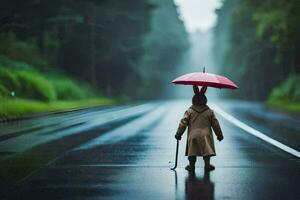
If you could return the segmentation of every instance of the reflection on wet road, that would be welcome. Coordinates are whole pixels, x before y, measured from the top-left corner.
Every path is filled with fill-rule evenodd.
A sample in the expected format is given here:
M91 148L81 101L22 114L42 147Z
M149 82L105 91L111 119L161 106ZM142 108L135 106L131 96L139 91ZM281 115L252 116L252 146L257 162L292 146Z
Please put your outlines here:
M234 125L217 114L223 130L225 138L221 143L215 140L217 156L212 159L212 163L216 166L216 170L211 172L204 172L202 160L198 158L195 174L190 174L183 169L188 162L184 155L185 143L185 138L180 141L178 168L175 173L169 169L174 163L174 158L176 142L174 136L179 120L189 105L189 101L171 101L148 104L142 114L127 120L123 118L112 123L101 123L87 130L49 140L18 153L18 156L13 154L9 157L2 157L0 170L4 172L5 163L12 163L21 167L33 165L34 170L13 187L7 187L7 182L0 181L1 188L1 194L10 199L165 199L300 199L300 166L299 159L257 138ZM233 115L255 127L256 122L242 115L242 111L236 112L231 108L239 103L231 104L227 102L221 107ZM293 139L299 139L300 132L295 131L290 138L289 134L279 136L274 132L274 137L282 142L295 148ZM272 127L258 123L258 128L273 137ZM41 157L50 158L41 164L36 162L24 163L24 156L36 161ZM18 144L18 141L27 141L16 136L5 141L14 140L13 144ZM11 174L0 174L8 180ZM57 152L54 156L49 154L54 148ZM0 144L0 149L5 152L4 146L1 147L3 140ZM27 133L24 138L31 137L31 133ZM131 110L127 110L128 118ZM99 121L104 120L99 116ZM14 147L9 147L12 152ZM34 165L40 167L34 169Z
M185 194L187 199L210 199L208 200L214 199L214 183L210 181L210 172L204 170L203 176L198 177L195 173L191 173L187 176L185 184Z

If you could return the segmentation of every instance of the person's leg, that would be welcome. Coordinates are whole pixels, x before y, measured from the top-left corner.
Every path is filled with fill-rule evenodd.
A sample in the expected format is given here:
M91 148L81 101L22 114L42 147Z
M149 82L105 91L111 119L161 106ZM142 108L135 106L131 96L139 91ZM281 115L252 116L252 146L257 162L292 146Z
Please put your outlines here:
M214 166L210 164L210 156L204 156L203 159L204 159L205 169L209 170L213 170L216 168Z
M188 156L189 164L190 165L186 166L186 168L185 169L192 172L195 170L196 156Z
M195 166L196 160L196 156L188 156L188 161L189 159L190 166Z
M203 158L205 166L209 166L210 164L210 157L208 156L204 156Z

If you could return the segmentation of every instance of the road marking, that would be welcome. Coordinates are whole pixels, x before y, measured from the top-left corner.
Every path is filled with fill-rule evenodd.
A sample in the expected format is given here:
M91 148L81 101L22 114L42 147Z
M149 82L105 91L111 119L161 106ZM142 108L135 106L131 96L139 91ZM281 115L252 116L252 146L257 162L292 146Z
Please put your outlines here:
M286 145L271 138L267 136L263 133L253 128L242 122L236 118L229 114L219 107L215 105L211 105L212 108L219 114L227 120L238 127L255 136L261 139L270 144L275 146L280 149L297 157L298 158L300 158L300 152L294 149L289 147Z

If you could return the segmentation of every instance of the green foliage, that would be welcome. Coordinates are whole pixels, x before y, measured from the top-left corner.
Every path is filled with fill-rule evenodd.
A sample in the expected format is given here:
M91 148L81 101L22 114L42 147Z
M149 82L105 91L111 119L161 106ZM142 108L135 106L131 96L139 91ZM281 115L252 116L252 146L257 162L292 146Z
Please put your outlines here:
M52 79L54 87L57 93L57 98L60 99L64 100L81 99L87 97L87 92L81 88L73 81L69 79L63 78L62 79L56 78L57 79Z
M46 32L43 39L44 46L48 48L53 50L58 48L59 46L59 42L50 34L52 33Z
M160 1L156 0L129 0L125 1L111 0L96 1L92 0L81 1L69 0L36 1L32 2L12 0L12 1L0 1L0 16L1 20L0 41L0 116L16 116L34 112L62 110L87 106L109 105L126 101L132 97L138 98L145 97L158 97L165 88L156 86L169 82L181 56L188 46L187 35L182 22L178 17L177 9L173 0ZM114 96L114 98L99 98L105 95ZM56 72L60 76L52 76Z
M83 1L69 0L33 1L0 1L0 16L2 25L0 33L0 66L25 69L25 65L31 66L39 71L51 71L54 66L56 70L72 76L79 81L88 83L106 95L125 95L138 98L145 97L157 97L165 88L156 86L152 83L160 84L165 83L171 79L181 57L188 46L187 35L183 23L178 17L177 9L173 0L166 0L162 1L156 0L128 0L124 1L114 0L105 0L99 1L89 0ZM58 98L84 98L82 92L70 81L59 81L57 84L53 83L57 91ZM55 86L60 84L66 87Z
M24 62L28 64L37 65L45 65L45 61L41 57L39 49L33 39L25 40L21 40L17 39L17 38L13 32L10 32L6 33L0 33L0 55L3 55L9 59L18 61L19 62Z
M274 88L269 98L270 99L278 99L285 100L296 101L300 102L300 75L291 75L289 78L280 85Z
M288 28L287 26L286 13L282 10L272 10L274 11L260 13L256 13L253 15L253 19L257 22L257 34L260 38L272 30L272 34L271 39L276 36L277 40L272 40L272 42L276 42L279 41L280 37L280 33L286 32Z
M289 45L294 44L299 42L299 32L298 23L300 19L300 15L297 10L299 10L300 6L299 1L295 0L288 1L280 0L273 1L267 0L259 4L259 7L255 7L256 9L253 14L253 18L256 23L257 29L257 35L261 38L263 37L269 40L270 44L274 47L275 53L275 57L274 61L277 63L284 62L284 58L283 51L289 48L294 48ZM293 49L290 53L295 53Z
M17 97L23 97L31 99L35 99L45 101L51 101L56 99L56 93L53 86L51 82L46 79L40 74L38 72L32 71L17 70L0 67L0 84L4 87L11 92L14 92Z
M24 62L22 62L10 59L5 56L1 55L0 56L0 66L6 66L6 67L18 69L30 70L34 69L32 68L34 67Z
M50 81L45 78L40 74L36 72L24 71L23 71L16 72L21 84L21 95L24 97L31 99L35 99L43 101L52 101L57 99L57 95L55 89Z
M298 12L300 7L299 1L295 0L288 1L282 0L268 0L264 1L252 0L225 0L222 7L217 11L218 17L217 24L214 31L216 63L222 72L230 77L237 82L241 89L236 95L243 98L262 100L266 99L273 87L284 80L292 73L300 73L300 60L299 56L300 50L300 29L298 24L300 19L300 13ZM270 73L272 77L267 77Z
M10 91L17 91L19 92L20 87L21 89L21 84L16 73L13 70L1 67L0 68L0 82L2 86L6 88Z
M272 108L277 110L281 110L286 112L286 111L299 114L300 112L300 104L299 102L291 101L287 99L281 99L271 98L267 101L267 105Z
M169 95L165 91L170 91L170 88L163 87L178 74L178 67L184 67L177 64L180 62L184 53L189 47L188 35L184 27L183 21L178 18L178 12L173 0L149 0L155 6L151 13L151 29L144 41L146 48L146 53L140 61L138 68L139 68L138 73L141 82L140 84L139 91L134 91L145 98L158 97L165 97ZM157 84L161 86L159 90ZM147 87L147 90L143 89Z
M0 98L1 103L0 106L0 118L19 117L28 114L43 112L64 111L74 109L84 108L88 107L101 106L112 105L125 102L122 100L117 100L110 98L96 98L80 100L66 101L62 101L44 102L32 100L24 99L18 99Z
M0 97L8 97L10 92L9 91L5 86L0 84Z
M10 92L14 92L15 96L14 98L22 98L38 100L43 101L66 100L74 100L78 99L91 98L95 97L100 96L99 92L95 91L88 85L84 83L78 83L66 76L62 74L49 75L47 78L42 74L36 71L32 70L15 69L0 67L0 96L8 97L12 97Z

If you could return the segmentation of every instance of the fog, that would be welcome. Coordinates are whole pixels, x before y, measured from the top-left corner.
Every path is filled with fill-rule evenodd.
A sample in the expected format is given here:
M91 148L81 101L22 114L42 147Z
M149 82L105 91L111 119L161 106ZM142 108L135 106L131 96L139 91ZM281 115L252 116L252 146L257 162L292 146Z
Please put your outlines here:
M178 64L179 65L178 69L177 74L180 75L187 73L203 71L203 68L205 68L205 71L211 73L218 73L217 67L215 65L213 57L213 40L212 29L204 32L200 31L196 31L191 33L189 33L189 37L190 47L185 53L182 59ZM174 97L179 98L191 98L193 94L192 86L182 85L172 85L175 89L175 93ZM219 89L213 88L209 88L207 91L207 97L210 99L214 99L218 97Z
M221 97L263 101L279 105L297 104L300 100L300 59L299 54L300 50L299 3L295 0L287 2L283 0L262 1L210 0L206 1L194 0L132 0L122 1L114 0L92 1L61 0L45 1L24 1L14 0L0 2L0 22L0 97L2 102L20 105L11 107L22 113L24 100L28 102L29 112L35 111L40 103L47 109L50 103L54 105L51 110L59 107L57 103L62 101L72 107L71 101L76 101L76 105L83 105L81 100L90 100L96 99L100 102L109 102L182 98L192 98L192 86L172 85L171 80L186 73L202 71L205 66L206 72L217 73L234 81L240 88L236 91L209 88L207 94L209 100ZM271 77L265 78L271 73ZM92 104L88 101L87 106Z

